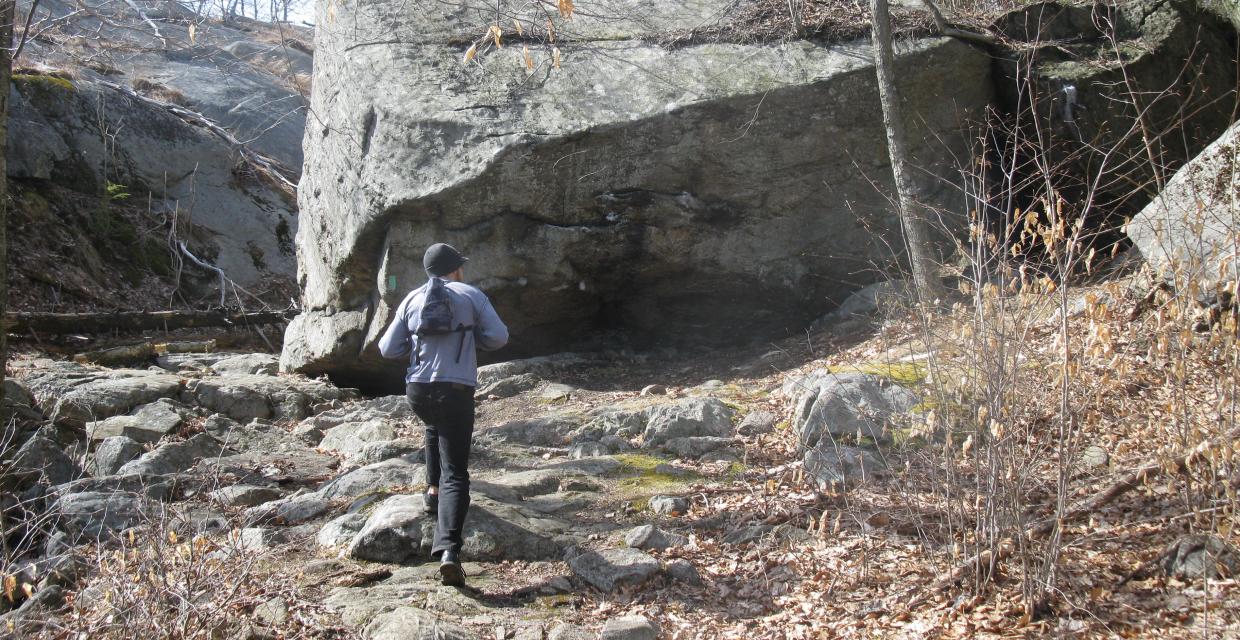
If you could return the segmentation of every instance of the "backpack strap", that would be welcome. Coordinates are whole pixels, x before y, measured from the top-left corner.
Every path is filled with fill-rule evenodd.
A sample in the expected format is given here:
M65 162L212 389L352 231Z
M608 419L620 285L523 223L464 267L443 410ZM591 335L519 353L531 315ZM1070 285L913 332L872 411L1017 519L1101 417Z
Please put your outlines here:
M456 361L459 365L462 356L466 334L471 333L475 327L472 324L467 326L462 324L457 327L456 331L460 332L460 340Z

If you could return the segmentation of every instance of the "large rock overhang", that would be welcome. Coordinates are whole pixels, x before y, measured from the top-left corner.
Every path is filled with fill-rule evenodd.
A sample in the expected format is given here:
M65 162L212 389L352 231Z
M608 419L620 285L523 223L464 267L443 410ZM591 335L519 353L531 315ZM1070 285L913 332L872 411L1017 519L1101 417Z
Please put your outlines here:
M356 25L397 14L396 2L386 6L370 16L335 16L350 29L319 29L311 123L307 126L298 249L304 311L287 332L283 367L365 387L398 377L404 363L381 362L373 346L403 295L424 281L420 255L431 242L451 242L471 257L466 278L486 291L514 334L507 356L559 351L600 330L623 330L638 346L660 342L742 344L796 332L852 290L881 276L903 246L889 198L890 169L868 42L831 46L802 42L768 45L708 44L669 49L635 39L604 37L560 43L562 67L546 63L528 73L514 45L461 64L465 45L385 37ZM953 39L924 39L901 44L897 66L921 200L946 213L947 227L964 206L956 177L958 161L970 157L967 127L991 102L990 59L985 53Z

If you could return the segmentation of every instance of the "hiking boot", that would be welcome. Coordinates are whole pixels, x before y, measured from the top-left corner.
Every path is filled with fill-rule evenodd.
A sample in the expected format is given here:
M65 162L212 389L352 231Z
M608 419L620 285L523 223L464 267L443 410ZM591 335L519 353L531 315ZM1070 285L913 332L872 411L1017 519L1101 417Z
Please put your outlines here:
M440 567L441 583L447 586L461 587L465 586L465 580L466 576L459 560L458 552L452 551L444 551L442 555Z
M424 493L424 511L426 515L437 516L438 510L439 495L437 493L433 494L428 491Z

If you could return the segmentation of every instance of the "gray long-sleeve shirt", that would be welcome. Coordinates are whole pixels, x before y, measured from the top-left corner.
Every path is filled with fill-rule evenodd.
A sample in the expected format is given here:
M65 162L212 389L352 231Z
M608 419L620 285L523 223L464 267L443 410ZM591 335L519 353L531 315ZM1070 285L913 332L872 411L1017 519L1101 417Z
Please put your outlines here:
M506 325L502 322L487 296L475 287L459 282L445 281L453 311L453 326L474 326L472 331L418 337L416 333L421 309L430 285L430 281L409 293L398 307L391 323L379 343L380 352L386 358L394 359L407 357L410 362L405 382L452 382L473 386L477 386L477 363L475 346L484 350L497 350L507 343L509 335Z

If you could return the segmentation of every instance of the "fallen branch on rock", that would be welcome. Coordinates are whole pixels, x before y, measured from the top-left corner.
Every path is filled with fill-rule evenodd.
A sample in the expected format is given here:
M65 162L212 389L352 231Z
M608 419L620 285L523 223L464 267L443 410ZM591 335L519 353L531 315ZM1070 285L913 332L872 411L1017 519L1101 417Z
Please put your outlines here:
M297 314L292 310L251 313L231 313L225 310L209 311L167 311L99 313L65 313L11 312L3 314L5 329L11 333L64 334L85 334L148 329L169 329L215 327L239 327L271 324L287 321Z
M938 7L930 0L923 0L924 5L930 13L938 31L944 36L985 45L995 45L1000 41L994 35L964 30L957 28L949 23L945 18Z
M133 99L169 112L191 125L202 127L221 139L238 151L244 161L291 196L295 196L297 187L297 174L273 159L251 149L226 129L198 112L186 108L182 106L158 100L141 95L129 87L106 81L98 81L103 85L125 94Z

